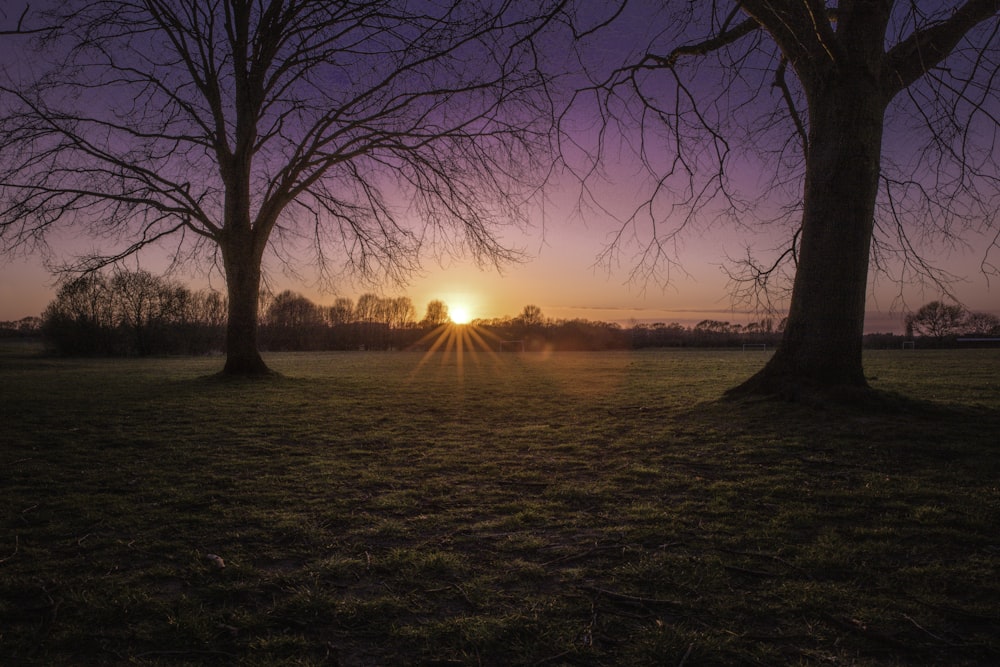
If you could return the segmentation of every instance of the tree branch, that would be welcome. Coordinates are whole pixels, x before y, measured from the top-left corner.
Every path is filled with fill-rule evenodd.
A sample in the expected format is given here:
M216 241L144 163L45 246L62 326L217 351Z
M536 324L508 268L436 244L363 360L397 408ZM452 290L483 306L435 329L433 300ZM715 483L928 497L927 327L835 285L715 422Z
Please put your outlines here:
M52 27L30 28L25 28L24 23L31 10L30 3L24 7L24 8L17 21L16 27L12 29L6 29L0 30L0 36L30 35L46 33L50 31Z
M804 122L796 107L785 78L788 61L783 56L775 72L774 86L780 90L802 145L803 155L808 158L808 149L809 147L808 136Z
M549 149L548 127L554 118L551 77L541 69L538 41L549 38L546 28L569 16L569 0L549 0L527 12L509 3L449 3L409 8L389 2L333 3L323 0L205 3L200 0L64 0L49 15L61 28L49 35L43 56L54 58L50 72L32 85L8 84L10 108L0 123L1 240L39 238L58 221L128 235L131 215L172 216L181 227L218 242L237 225L261 247L275 230L276 240L313 243L321 271L339 255L315 244L332 240L369 276L379 270L399 278L415 269L425 248L471 253L477 260L500 265L521 255L501 242L498 228L527 222L525 206L538 191L529 177L542 166L540 156ZM149 239L139 225L130 229Z
M1000 11L1000 0L967 0L963 6L956 8L948 19L917 31L887 52L884 80L884 86L887 96L891 97L912 84L949 55L972 28L978 24L996 17Z
M656 67L673 68L680 58L687 56L703 56L723 48L734 43L760 28L759 22L753 18L749 18L726 30L713 37L694 44L683 45L676 47L665 56L661 56L647 53L638 67Z
M800 77L811 80L821 72L835 66L843 57L842 50L830 22L836 14L829 12L821 0L740 0L739 4L745 12L767 30Z

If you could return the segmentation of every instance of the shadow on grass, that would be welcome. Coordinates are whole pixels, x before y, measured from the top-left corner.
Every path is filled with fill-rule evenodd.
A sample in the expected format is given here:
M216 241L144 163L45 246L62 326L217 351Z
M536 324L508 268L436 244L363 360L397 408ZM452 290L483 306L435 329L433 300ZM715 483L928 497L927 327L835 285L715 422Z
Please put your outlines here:
M827 400L820 402L791 402L771 397L727 397L701 404L679 418L704 423L726 423L731 429L760 437L763 442L772 439L782 440L794 435L838 442L846 455L849 443L865 446L879 445L910 450L913 455L933 456L935 452L945 459L955 456L971 457L981 465L992 466L1000 459L996 434L1000 432L1000 410L985 406L938 402L881 390L870 389L852 395L850 400Z
M337 359L336 374L309 358L310 375L267 378L216 378L201 364L129 374L132 363L69 377L63 368L10 391L4 481L8 507L0 553L0 663L16 664L588 665L715 664L1000 665L1000 568L997 410L891 397L863 406L789 404L775 401L671 401L677 392L659 391L672 367L647 372L638 384L602 383L585 374L593 394L578 390L592 357L561 381L549 370L531 375L516 365L503 377L469 374L463 387L449 372L408 384L386 369L397 357ZM226 568L215 568L206 554L223 556Z
M221 371L208 375L196 377L195 382L206 383L213 383L225 386L237 386L259 384L276 383L288 378L285 375L270 368L267 373L239 374L234 374Z

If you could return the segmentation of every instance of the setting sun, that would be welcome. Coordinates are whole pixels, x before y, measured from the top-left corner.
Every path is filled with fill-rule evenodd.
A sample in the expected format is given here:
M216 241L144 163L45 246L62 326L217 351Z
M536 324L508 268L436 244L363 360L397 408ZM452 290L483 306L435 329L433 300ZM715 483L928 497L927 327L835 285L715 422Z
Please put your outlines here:
M472 317L470 310L468 307L462 304L458 304L449 306L449 312L451 321L456 324L467 324L471 321Z

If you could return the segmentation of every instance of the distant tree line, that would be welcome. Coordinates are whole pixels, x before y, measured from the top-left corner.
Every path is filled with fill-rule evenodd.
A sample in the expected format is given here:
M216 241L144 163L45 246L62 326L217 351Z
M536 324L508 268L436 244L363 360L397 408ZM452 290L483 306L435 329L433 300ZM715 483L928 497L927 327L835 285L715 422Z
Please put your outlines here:
M346 297L337 298L332 306L319 306L306 297L291 291L284 291L271 298L262 294L262 311L259 338L261 349L275 351L337 350L384 350L405 348L419 340L421 328L416 319L416 309L409 297L384 297L369 293L361 295L356 302Z
M0 321L0 338L36 338L41 334L42 318L35 316L28 316L15 321Z
M964 339L980 339L966 342L986 342L993 337L1000 339L1000 317L987 313L969 311L958 304L950 304L939 301L933 301L924 305L915 312L907 314L905 321L907 338L911 340L919 339L934 346L950 346Z
M210 290L194 291L177 282L142 271L117 270L110 274L95 272L65 281L60 285L55 298L43 312L41 331L50 351L63 356L142 356L168 354L199 354L222 349L222 334L226 319L226 303L218 293Z
M116 270L108 273L93 273L63 282L41 318L25 318L17 322L0 323L1 336L43 336L50 351L61 356L134 356L223 353L227 305L224 297L213 290L193 291L178 282L143 271ZM450 322L447 305L438 299L428 302L424 316L418 320L416 307L408 297L385 297L367 292L354 300L343 296L324 307L295 292L285 291L273 296L261 295L260 346L269 351L376 350L430 348L435 329ZM581 319L549 319L534 305L526 305L518 316L476 320L471 324L483 332L481 338L497 350L505 340L508 349L577 351L677 347L737 347L758 344L772 350L779 343L784 323L768 318L746 324L707 319L688 327L675 323L636 324L626 328L619 324ZM945 346L958 343L959 338L1000 336L1000 318L990 314L969 312L960 306L935 301L906 316L906 334L867 334L864 341L869 348L899 348L904 341L921 340L921 346Z

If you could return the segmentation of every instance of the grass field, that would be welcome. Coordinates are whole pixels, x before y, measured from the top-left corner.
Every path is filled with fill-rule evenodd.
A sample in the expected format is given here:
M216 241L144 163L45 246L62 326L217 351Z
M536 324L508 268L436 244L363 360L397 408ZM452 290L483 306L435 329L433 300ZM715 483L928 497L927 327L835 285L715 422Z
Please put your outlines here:
M268 356L281 378L255 381L219 381L220 359L56 360L0 349L0 665L1000 665L1000 350L869 352L865 367L874 387L911 397L891 410L719 401L722 392L764 364L766 352L702 351L479 355L422 357L416 353L341 353Z

